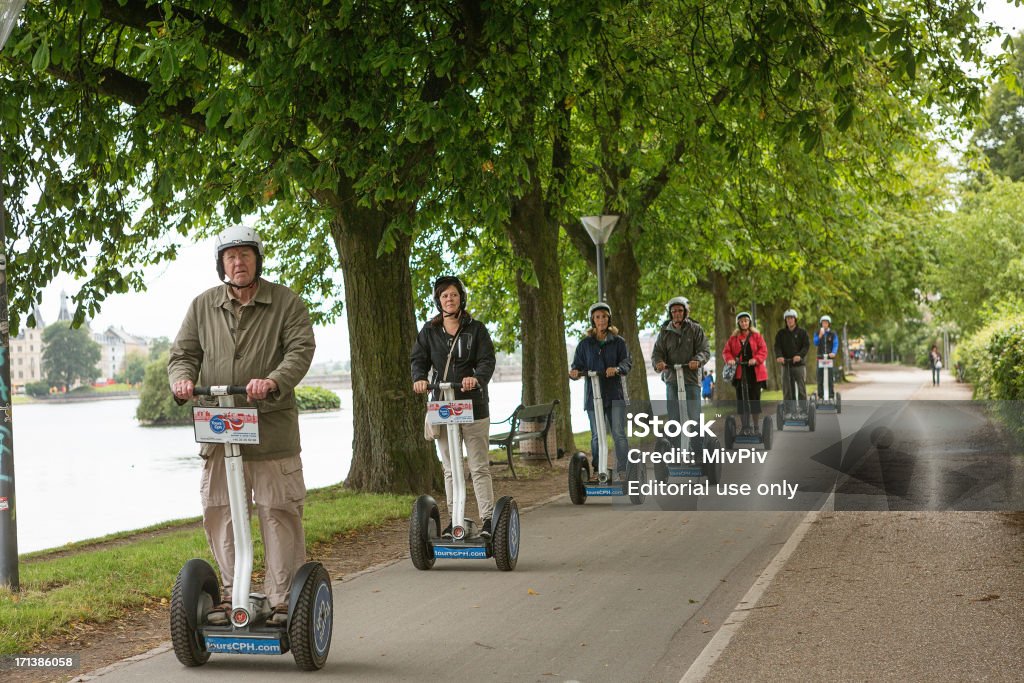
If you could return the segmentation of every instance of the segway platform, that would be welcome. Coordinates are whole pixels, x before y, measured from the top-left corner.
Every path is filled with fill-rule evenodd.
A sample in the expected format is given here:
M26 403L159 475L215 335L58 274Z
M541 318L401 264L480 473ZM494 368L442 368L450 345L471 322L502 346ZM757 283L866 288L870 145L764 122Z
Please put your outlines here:
M439 508L430 495L421 495L415 502L410 521L410 553L412 562L417 569L424 570L431 569L437 559L472 560L483 560L494 558L498 569L508 571L514 569L517 563L521 533L518 505L511 496L504 496L496 502L493 513L494 522L491 539L482 538L473 531L471 523L466 519L467 528L454 528L456 538L441 538Z
M184 666L197 667L206 663L212 653L278 655L291 651L298 668L308 671L322 669L330 651L334 616L331 584L328 572L319 562L307 562L299 568L292 581L285 625L266 624L274 611L264 594L249 592L253 555L240 445L259 443L259 417L256 409L234 407L233 396L247 394L245 386L194 387L193 394L219 397L218 408L193 407L193 420L197 443L222 443L225 449L225 469L234 534L235 561L231 610L226 624L209 624L207 619L215 604L220 601L220 588L216 574L209 563L199 558L189 560L178 573L170 603L170 631L175 656Z
M494 557L498 570L511 571L517 564L521 532L519 510L513 496L503 496L495 503L492 514L492 535L490 539L481 538L475 531L473 522L465 517L466 484L462 460L461 424L472 422L472 401L455 401L454 394L455 384L444 382L428 385L428 389L441 389L443 401L433 401L428 404L428 419L435 418L434 424L446 424L452 472L452 538L442 538L439 508L431 495L421 495L416 500L410 517L409 536L410 557L414 567L420 570L430 570L438 558L453 559L487 559Z

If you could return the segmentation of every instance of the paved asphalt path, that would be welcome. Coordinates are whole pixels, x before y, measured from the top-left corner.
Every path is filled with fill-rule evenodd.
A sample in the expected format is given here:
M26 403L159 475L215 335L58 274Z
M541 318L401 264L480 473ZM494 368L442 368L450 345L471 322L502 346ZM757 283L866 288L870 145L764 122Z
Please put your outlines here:
M924 373L886 373L845 391L843 415L821 415L816 433L790 430L780 433L765 465L724 465L724 481L773 482L789 477L807 487L791 500L776 495L744 500L669 496L652 497L640 508L592 499L582 506L572 506L566 496L523 515L520 560L515 572L498 572L491 561L439 560L432 571L416 571L407 559L334 584L335 628L330 658L322 674L361 681L439 680L470 681L679 681L772 561L807 515L829 500L830 482L866 479L867 458L857 455L879 427L891 426L895 408L921 388ZM169 650L102 672L101 681L264 681L311 676L296 669L290 655L269 657L215 655L199 669L184 669ZM878 491L853 490L850 495L879 500ZM891 400L881 411L874 399ZM713 512L713 507L746 509Z

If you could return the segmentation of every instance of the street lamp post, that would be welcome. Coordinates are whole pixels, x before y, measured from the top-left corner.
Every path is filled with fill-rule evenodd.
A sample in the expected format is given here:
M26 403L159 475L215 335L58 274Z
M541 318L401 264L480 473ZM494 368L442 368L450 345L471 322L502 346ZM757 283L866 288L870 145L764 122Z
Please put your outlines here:
M619 218L617 215L602 215L600 216L587 216L581 217L581 221L596 247L597 274L598 280L598 301L607 302L605 284L605 267L603 247L607 242Z
M20 587L19 579L16 522L16 509L13 446L13 428L11 404L10 352L7 281L6 218L3 189L6 175L0 166L0 410L4 411L0 424L0 587L7 587L12 591L18 591ZM0 0L0 50L2 50L13 27L14 23L26 0Z

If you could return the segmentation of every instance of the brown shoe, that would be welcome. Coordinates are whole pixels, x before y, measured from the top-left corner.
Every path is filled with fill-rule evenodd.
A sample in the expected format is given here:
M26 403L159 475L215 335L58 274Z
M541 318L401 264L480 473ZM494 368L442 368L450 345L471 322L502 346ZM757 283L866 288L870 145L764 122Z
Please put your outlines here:
M287 624L288 618L288 607L287 603L280 603L275 606L271 615L267 619L266 624L270 626L283 626Z
M220 602L209 611L206 616L207 623L213 625L226 625L229 620L229 615L232 605L232 597L230 593L221 596Z

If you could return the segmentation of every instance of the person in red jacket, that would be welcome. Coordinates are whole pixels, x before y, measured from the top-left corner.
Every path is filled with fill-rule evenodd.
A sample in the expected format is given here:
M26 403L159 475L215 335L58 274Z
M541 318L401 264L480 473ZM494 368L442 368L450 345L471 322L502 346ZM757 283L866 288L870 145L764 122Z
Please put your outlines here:
M723 354L728 365L736 367L733 382L737 395L742 424L742 435L760 434L761 410L760 395L766 384L768 376L767 368L765 364L768 354L768 348L762 336L753 326L750 314L743 311L736 316L737 328L726 343ZM745 402L741 383L746 385L749 401ZM752 425L750 415L754 416Z

